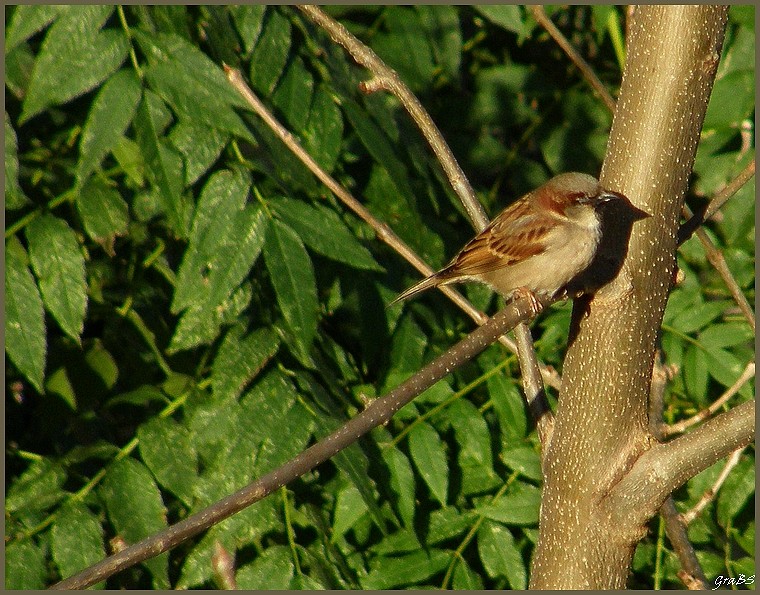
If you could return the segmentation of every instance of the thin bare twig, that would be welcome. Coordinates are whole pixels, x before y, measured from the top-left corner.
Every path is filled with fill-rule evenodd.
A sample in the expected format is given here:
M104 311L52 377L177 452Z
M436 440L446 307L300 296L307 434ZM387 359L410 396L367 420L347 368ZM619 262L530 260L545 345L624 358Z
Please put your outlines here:
M727 478L735 466L739 463L744 447L734 450L727 460L725 465L712 487L706 491L692 509L680 515L683 523L686 526L691 523L716 496L720 488Z
M615 100L587 62L583 58L550 19L541 5L532 5L528 7L536 21L544 28L581 72L583 76L592 88L605 104L609 111L614 113L616 104Z
M733 385L726 390L719 398L708 407L689 418L668 426L664 426L663 431L665 436L682 433L695 424L699 423L715 414L720 408L742 388L747 381L755 376L755 362L753 361L748 363L743 372Z
M685 525L675 506L672 496L669 496L659 511L665 522L665 530L673 548L679 559L684 575L682 579L688 588L706 588L707 579L697 558L696 553L688 537Z
M652 435L660 441L666 436L665 425L663 421L664 401L664 396L668 381L674 377L677 371L677 367L673 365L668 365L664 364L662 351L658 349L655 356L655 362L653 367L652 378L650 388L649 411L648 415L649 421L649 430Z
M739 174L720 191L715 195L709 204L704 216L705 220L712 218L732 196L752 178L755 174L755 159L753 158L749 164Z
M535 314L529 299L523 298L513 302L463 339L383 397L376 399L363 411L349 420L334 432L300 453L285 464L254 481L244 488L162 531L124 549L77 574L50 587L63 590L85 588L109 577L118 572L170 549L258 501L327 460L376 427L390 420L398 410L422 392L477 355L519 322Z
M706 221L714 217L729 199L755 175L755 161L753 158L749 164L732 180L714 196L703 212L698 212L686 220L680 227L678 233L678 244L679 246L689 239L700 226Z
M410 115L431 147L449 180L451 186L460 199L477 231L481 231L488 224L488 219L466 176L453 155L438 128L416 97L403 82L395 71L384 63L373 51L354 36L341 24L314 5L298 5L297 8L328 33L334 42L344 47L357 63L366 68L372 73L373 78L363 85L365 92L372 92L384 88L398 98L402 105Z
M740 288L729 268L721 251L718 250L703 228L697 228L695 232L705 251L705 254L708 260L722 278L738 307L750 325L753 331L755 330L755 316L752 308ZM683 212L685 217L691 218L692 214L688 206L684 203Z
M536 382L536 378L541 378L538 361L535 352L531 332L527 324L518 324L514 331L518 349L518 355L525 396L531 414L536 423L539 439L542 446L542 453L547 452L554 424L554 418L549 405L544 388L543 383Z

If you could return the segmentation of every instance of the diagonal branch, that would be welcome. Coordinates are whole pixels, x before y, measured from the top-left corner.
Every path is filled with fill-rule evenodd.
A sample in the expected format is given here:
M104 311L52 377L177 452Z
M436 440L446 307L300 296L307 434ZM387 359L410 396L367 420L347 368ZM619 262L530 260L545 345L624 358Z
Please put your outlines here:
M557 27L553 23L546 13L543 6L539 5L532 5L528 8L536 21L544 28L580 71L583 76L592 88L602 100L610 112L615 112L615 101L609 92L588 63L583 58Z
M460 199L477 231L483 230L489 221L465 174L454 157L441 133L427 112L416 97L403 82L395 71L389 67L368 47L351 34L347 29L316 6L310 5L298 5L298 9L329 34L333 41L346 49L356 62L370 71L374 78L364 85L364 91L371 92L384 88L396 96L418 126L421 132L430 145L449 180L451 186Z
M72 577L55 584L50 588L62 590L87 588L126 568L164 552L260 500L333 456L375 428L391 419L399 409L447 375L480 353L519 322L535 314L529 299L523 298L512 303L385 396L375 400L364 410L335 431L278 468L268 473L237 492L196 513L161 532L151 536L107 558Z

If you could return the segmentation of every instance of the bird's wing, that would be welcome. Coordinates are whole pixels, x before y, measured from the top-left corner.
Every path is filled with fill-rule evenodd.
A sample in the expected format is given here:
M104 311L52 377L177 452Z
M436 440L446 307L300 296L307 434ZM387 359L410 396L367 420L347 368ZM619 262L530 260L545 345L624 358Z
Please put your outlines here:
M540 253L546 248L547 237L556 223L538 213L528 201L518 201L504 211L485 229L468 243L444 270L439 275L443 278L478 275L515 264Z

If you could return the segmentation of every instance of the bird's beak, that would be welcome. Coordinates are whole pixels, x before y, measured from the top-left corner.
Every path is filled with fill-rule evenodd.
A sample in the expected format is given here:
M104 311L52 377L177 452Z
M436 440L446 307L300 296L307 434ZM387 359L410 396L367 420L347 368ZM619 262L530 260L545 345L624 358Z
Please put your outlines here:
M652 215L634 206L626 196L618 192L603 190L598 199L602 202L606 202L614 200L620 201L624 205L625 205L629 214L634 221L640 220L651 217Z

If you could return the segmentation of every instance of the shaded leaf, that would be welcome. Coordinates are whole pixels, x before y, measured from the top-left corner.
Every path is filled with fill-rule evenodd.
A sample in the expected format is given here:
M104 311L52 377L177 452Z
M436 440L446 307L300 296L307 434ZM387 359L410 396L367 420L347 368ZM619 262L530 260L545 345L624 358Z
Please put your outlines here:
M6 244L5 277L5 349L10 359L18 369L32 384L38 392L42 393L45 368L46 352L46 341L43 303L35 281L26 263L26 256L16 236L10 238Z
M64 220L49 214L44 214L32 221L25 230L29 248L29 257L40 287L44 305L59 324L65 333L78 343L83 327L87 304L87 285L85 277L85 263L76 235Z
M301 201L284 198L272 199L270 203L277 216L283 220L288 226L297 232L305 244L318 253L334 260L362 269L382 271L382 267L375 261L371 254L356 238L349 230L346 225L335 212L328 208L320 205L309 205Z
M222 397L237 397L242 391L245 385L252 380L275 354L278 349L280 341L277 335L272 329L266 328L259 329L247 334L243 325L236 325L228 331L220 347L212 366L212 382L214 393Z
M118 191L108 185L100 179L93 179L86 183L80 190L76 198L76 205L86 231L93 240L102 246L109 256L115 256L114 245L115 237L124 235L128 232L129 216L129 208Z
M405 556L382 558L377 559L376 564L365 577L361 579L362 589L387 589L419 583L443 570L449 563L451 556L448 552L435 549L427 551L420 551Z
M270 8L266 14L262 32L252 54L250 77L252 88L266 96L269 96L284 71L291 43L291 24L277 9Z
M409 435L409 448L413 461L418 472L430 489L433 497L445 507L447 498L448 486L448 467L445 447L440 437L433 427L423 422L415 425Z
M69 577L106 557L103 531L98 518L83 504L75 502L66 505L57 513L51 532L51 553L62 577ZM102 589L106 586L104 580L92 586L96 589Z
M154 418L139 427L137 433L139 444L140 456L161 485L176 495L188 506L193 503L193 494L198 472L196 461L196 454L189 436L188 430L170 418Z
M16 133L12 126L7 112L5 112L5 206L6 210L10 211L18 209L29 203L29 199L25 195L19 184L19 165L17 151L18 146Z
M15 8L14 13L8 25L6 33L5 48L6 55L16 46L20 43L26 40L49 25L62 13L70 7L62 5L20 5Z
M110 466L98 490L108 510L108 516L118 535L128 543L134 543L165 528L167 524L166 513L159 490L150 473L142 464L130 457L116 462ZM164 553L142 562L152 575L154 588L165 589L169 587L168 572L168 553Z
M477 538L479 556L488 575L493 578L503 576L507 578L512 589L523 590L527 589L527 570L523 559L515 544L513 535L507 528L499 524L486 520L478 531Z
M300 238L291 228L279 221L274 221L271 226L264 247L264 260L270 276L281 312L298 345L303 352L307 353L316 334L318 320L317 315L318 305L315 278L313 266Z
M137 142L141 149L149 180L157 189L172 229L180 237L186 237L185 210L181 194L184 184L184 174L181 156L160 137L161 125L155 118L150 107L151 102L155 103L157 98L151 99L150 93L146 92L135 117L135 125L137 133Z
M123 135L135 115L142 93L142 85L133 70L123 69L109 78L101 88L93 102L82 131L79 148L80 152L76 175L78 185L83 184L92 172L99 168L101 161L114 147Z
M37 56L19 122L23 123L49 106L64 103L92 89L117 69L127 56L128 43L123 31L112 29L99 31L114 10L112 6L76 6L68 9L48 31Z
M8 544L5 551L5 588L9 590L41 590L45 588L48 571L45 551L30 538Z

